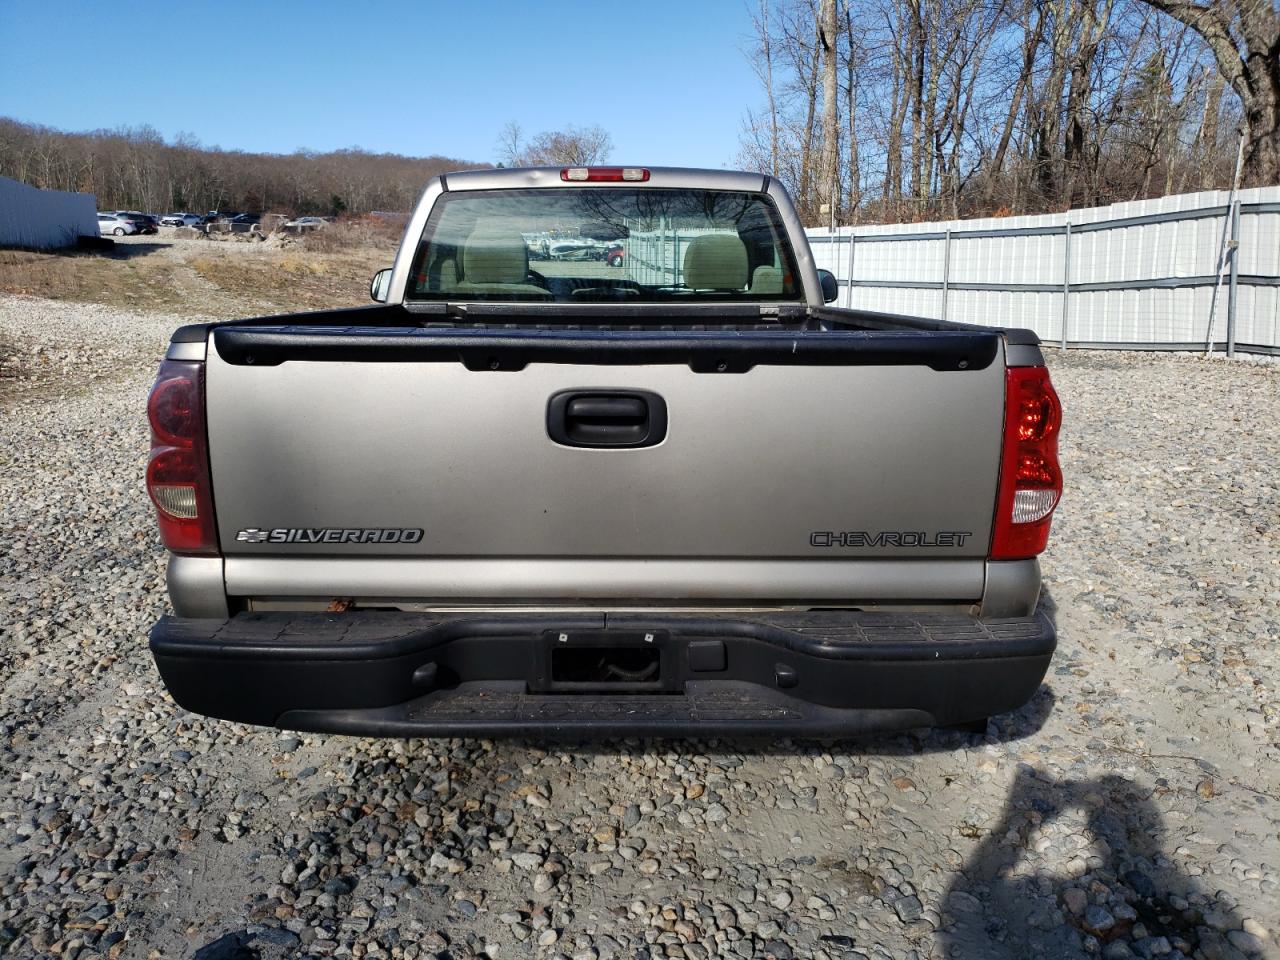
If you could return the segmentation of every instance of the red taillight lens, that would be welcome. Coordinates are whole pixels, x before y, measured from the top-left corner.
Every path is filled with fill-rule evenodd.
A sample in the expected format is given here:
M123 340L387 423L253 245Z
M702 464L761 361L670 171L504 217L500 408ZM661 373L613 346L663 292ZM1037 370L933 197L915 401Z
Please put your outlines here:
M189 447L196 429L197 401L196 397L197 387L191 380L183 377L157 380L148 402L148 413L151 426L157 439L164 444Z
M148 401L148 410L152 439L146 474L147 489L156 508L162 540L171 552L192 555L217 555L218 547L212 502L203 402L203 364L199 362L164 360Z
M1058 438L1061 422L1061 406L1046 369L1042 367L1019 367L1007 369L1004 441L996 515L990 554L992 559L1023 559L1036 556L1046 548L1053 514L1062 493L1062 475L1058 460Z

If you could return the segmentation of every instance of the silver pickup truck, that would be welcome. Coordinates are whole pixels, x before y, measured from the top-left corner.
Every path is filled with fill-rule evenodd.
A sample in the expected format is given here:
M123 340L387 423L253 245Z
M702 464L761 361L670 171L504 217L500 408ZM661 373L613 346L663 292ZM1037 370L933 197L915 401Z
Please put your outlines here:
M837 735L935 725L970 726L1026 703L1043 680L1056 642L1052 624L1038 608L1040 554L1062 489L1056 448L1061 412L1034 333L832 308L837 282L816 268L799 219L781 184L761 174L677 169L597 167L474 171L438 177L427 186L393 266L373 279L374 306L181 327L174 335L148 403L153 442L146 479L170 559L167 584L175 613L154 625L149 646L175 701L198 714L288 729L389 736Z

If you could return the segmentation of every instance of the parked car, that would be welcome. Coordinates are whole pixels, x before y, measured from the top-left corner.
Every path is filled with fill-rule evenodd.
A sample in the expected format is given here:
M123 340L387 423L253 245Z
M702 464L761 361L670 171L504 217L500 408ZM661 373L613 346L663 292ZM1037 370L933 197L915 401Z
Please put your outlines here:
M327 225L327 221L324 218L315 216L304 216L287 221L282 224L284 228L303 232L321 228Z
M620 267L623 265L625 254L624 248L620 246L611 246L606 252L604 256L605 262L611 267Z
M143 234L154 234L158 232L159 221L156 217L136 211L116 211L117 216L127 219L134 223L138 233Z
M191 227L197 226L203 222L203 218L197 215L186 213L171 213L160 218L161 225L176 227L186 226Z
M551 239L547 233L522 233L522 239L525 244L530 260L538 261L549 259L549 254Z
M1062 411L1034 332L834 307L837 278L816 268L800 218L777 178L721 170L581 168L533 183L525 170L454 172L428 183L394 266L374 276L374 306L185 325L174 334L147 404L152 445L145 478L169 558L167 579L174 611L151 629L150 648L169 693L187 710L223 719L315 732L393 736L826 736L944 725L987 731L986 717L1020 708L1039 690L1055 649L1055 625L1039 607L1040 566L1063 485L1057 450ZM530 269L523 232L580 218L585 207L634 223L661 209L683 230L655 238L655 259L678 267L647 282L564 262L553 275Z
M602 247L598 242L580 239L558 241L551 244L548 252L550 260L586 261L602 259L601 255Z
M227 226L232 233L247 233L252 231L256 227L260 227L262 218L262 214L256 214L242 213L229 218L226 222Z
M138 228L132 220L120 216L114 213L105 213L99 212L97 216L100 235L126 236L138 233Z

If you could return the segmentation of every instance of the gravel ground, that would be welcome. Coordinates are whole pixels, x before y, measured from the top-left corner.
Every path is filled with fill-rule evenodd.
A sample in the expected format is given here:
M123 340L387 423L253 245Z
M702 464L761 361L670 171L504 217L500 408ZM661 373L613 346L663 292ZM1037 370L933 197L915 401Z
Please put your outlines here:
M167 699L144 646L146 629L165 608L163 563L140 479L147 445L142 402L168 332L185 319L5 296L0 304L0 536L0 956L267 959L290 957L847 958L1280 957L1280 710L1277 633L1280 616L1280 367L1167 356L1075 353L1049 361L1069 414L1063 452L1069 487L1044 568L1061 644L1046 685L1026 709L994 720L985 737L947 732L821 744L613 743L568 750L521 742L381 741L282 734L187 716Z

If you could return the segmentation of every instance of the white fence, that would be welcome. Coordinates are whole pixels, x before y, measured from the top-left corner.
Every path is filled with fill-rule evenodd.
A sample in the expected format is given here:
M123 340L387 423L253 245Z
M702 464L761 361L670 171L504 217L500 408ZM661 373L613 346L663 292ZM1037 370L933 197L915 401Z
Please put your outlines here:
M1204 192L1047 215L808 231L818 267L831 270L841 282L840 306L984 324L1032 328L1046 341L1067 346L1202 350L1210 338L1217 349L1280 354L1280 186L1240 191L1230 205L1228 192ZM1228 246L1220 262L1225 230ZM1222 286L1214 302L1219 274Z
M32 249L50 249L75 245L78 236L99 236L95 196L91 194L41 190L5 177L0 177L0 247L18 247Z
M643 284L656 285L680 285L683 281L683 258L691 242L700 236L725 232L724 228L696 227L684 227L677 229L673 228L649 232L631 229L626 242L626 258L624 262L627 278Z

